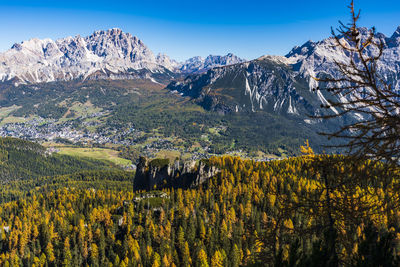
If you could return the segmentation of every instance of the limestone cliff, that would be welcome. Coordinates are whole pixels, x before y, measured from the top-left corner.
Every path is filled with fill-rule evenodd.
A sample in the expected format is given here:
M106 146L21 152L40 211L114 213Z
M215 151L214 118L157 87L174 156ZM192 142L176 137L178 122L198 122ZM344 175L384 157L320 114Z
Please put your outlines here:
M211 166L205 161L195 162L197 161L182 161L178 160L172 163L171 163L166 159L157 159L151 160L141 157L137 166L137 169L134 181L134 190L149 190L157 188L158 189L167 187L178 188L189 188L197 186L203 183L218 173L219 171L215 166Z

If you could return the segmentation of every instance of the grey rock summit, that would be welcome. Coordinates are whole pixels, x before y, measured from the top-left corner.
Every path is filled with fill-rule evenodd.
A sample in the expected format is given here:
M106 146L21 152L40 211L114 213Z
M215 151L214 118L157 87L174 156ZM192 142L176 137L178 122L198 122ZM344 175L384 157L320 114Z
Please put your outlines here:
M207 71L207 70L215 67L219 67L223 66L232 65L245 62L246 60L242 59L231 53L226 54L228 55L223 56L209 55L208 57L204 58L198 56L190 58L183 63L179 66L179 71L186 73L199 73Z
M300 118L307 123L316 123L317 121L309 119L307 115L318 115L324 112L338 112L333 108L327 111L320 108L321 104L327 104L331 95L323 91L312 91L318 86L318 82L311 77L331 76L337 78L339 74L334 61L345 62L349 57L336 47L333 38L328 38L318 42L308 41L301 46L296 46L285 56L263 56L257 59L232 65L213 68L201 74L190 74L184 80L171 82L168 87L171 91L190 96L205 108L225 113L242 111L249 112L266 111L271 113ZM376 36L385 42L385 50L378 64L378 71L392 86L396 90L400 90L400 26L390 38L378 32ZM367 28L359 28L361 38L366 38Z
M201 59L193 65L190 60L183 63L179 63L162 54L155 56L151 50L137 37L124 32L120 29L115 28L105 31L96 31L88 37L77 36L64 38L54 41L50 39L39 39L35 38L14 45L7 51L0 54L0 81L7 81L12 80L15 84L60 81L109 78L110 79L147 79L153 82L164 82L174 77L174 73L189 73L202 71L211 67L237 63L242 60L231 54L224 56L209 56L205 60Z

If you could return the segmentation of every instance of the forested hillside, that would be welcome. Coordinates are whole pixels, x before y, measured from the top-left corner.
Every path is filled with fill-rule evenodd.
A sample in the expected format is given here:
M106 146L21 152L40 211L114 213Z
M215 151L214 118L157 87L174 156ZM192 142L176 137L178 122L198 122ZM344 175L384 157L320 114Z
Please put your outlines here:
M310 154L306 156L271 162L258 162L232 157L214 157L208 160L208 164L218 167L221 172L200 187L186 190L165 188L161 191L135 192L130 188L97 190L88 186L84 188L69 186L55 190L31 191L29 197L0 205L0 265L51 266L213 266L265 265L288 266L323 266L334 259L341 264L359 266L382 264L386 266L395 266L399 263L398 258L400 236L399 229L400 211L397 206L399 195L399 170L387 170L382 164L374 162L353 162L342 156L316 156ZM373 179L367 181L358 179L361 173Z
M67 186L82 188L92 187L97 188L108 188L121 189L132 185L133 177L134 173L124 171L112 163L107 161L102 161L90 158L76 157L49 153L46 148L36 143L13 138L0 138L0 203L16 199L24 196L32 190L38 191L43 190L57 189ZM126 180L126 184L121 182Z
M46 176L71 173L81 170L93 170L111 168L116 168L116 166L109 162L96 160L88 158L79 158L56 154L52 155L46 152L46 148L38 144L14 138L0 138L0 175L2 183L16 179L31 179L40 176Z
M307 137L311 140L313 146L319 149L320 145L328 143L325 138L316 134L315 129L324 130L335 129L336 124L309 125L304 123L304 119L261 111L249 112L245 111L224 114L206 110L189 98L171 92L160 85L138 80L126 80L116 81L100 80L102 81L68 82L59 82L18 86L4 85L0 93L0 134L41 142L61 140L53 138L54 134L59 137L68 133L70 142L79 144L89 142L102 144L111 143L120 145L125 148L129 145L146 152L149 141L164 149L174 148L181 151L198 152L204 154L222 154L228 151L263 152L280 156L283 150L292 156ZM165 140L169 140L168 144L161 144Z

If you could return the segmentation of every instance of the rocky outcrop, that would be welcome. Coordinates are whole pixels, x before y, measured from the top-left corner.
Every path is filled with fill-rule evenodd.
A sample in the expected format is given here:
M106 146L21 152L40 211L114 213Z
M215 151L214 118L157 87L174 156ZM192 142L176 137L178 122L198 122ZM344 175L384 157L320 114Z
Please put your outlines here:
M206 160L202 160L198 162L194 161L182 161L178 160L172 163L164 159L159 159L151 160L141 157L137 166L136 174L134 180L134 190L147 190L165 188L191 188L202 184L219 172L218 168L214 166L210 166Z

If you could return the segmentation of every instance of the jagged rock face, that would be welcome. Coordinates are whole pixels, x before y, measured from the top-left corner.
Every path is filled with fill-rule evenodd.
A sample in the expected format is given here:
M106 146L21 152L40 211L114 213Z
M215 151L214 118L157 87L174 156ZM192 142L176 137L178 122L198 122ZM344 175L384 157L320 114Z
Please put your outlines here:
M31 82L46 82L62 80L85 79L98 72L102 72L106 77L109 72L115 75L121 74L127 76L131 75L134 79L137 75L136 70L147 69L153 72L163 72L167 68L158 64L154 55L137 37L124 33L118 29L112 29L107 31L98 31L89 36L84 38L80 36L73 37L69 37L55 41L48 39L43 40L33 39L15 45L9 50L4 53L0 54L0 78L2 81L9 80L13 78L19 79L20 83Z
M229 112L252 111L262 110L271 112L297 115L301 113L314 113L313 104L313 98L304 81L298 79L295 74L289 66L270 57L265 57L261 59L226 67L215 68L202 75L193 75L189 76L182 82L172 82L167 88L195 98L201 105L207 109L219 111L225 113Z
M163 66L172 71L175 71L180 67L181 63L179 63L176 61L172 59L168 56L164 54L159 53L156 58L157 63Z
M164 55L155 55L140 39L119 29L111 29L106 31L96 31L92 35L85 37L78 36L65 38L54 41L50 39L34 39L13 45L11 49L0 54L0 81L15 80L15 83L33 83L70 80L77 79L109 78L114 79L149 79L155 82L161 82L174 78L173 72L182 72L181 69L189 69L182 66L186 63L179 63ZM218 65L234 64L238 58L231 53L224 57L216 56L210 56L196 68L192 66L189 72L195 72ZM147 74L143 77L143 71ZM160 74L166 76L160 78Z
M204 59L204 58L198 56L190 58L183 63L179 66L179 70L184 73L199 73L204 72L209 69L217 67L232 65L240 63L247 61L236 56L229 52L226 56L220 56L210 55Z
M315 88L318 82L311 78L311 76L318 77L323 74L338 77L338 71L334 61L343 62L348 62L348 55L344 54L344 52L335 46L335 40L332 38L328 38L318 42L309 41L300 47L293 48L286 56L286 63L293 66L293 70L297 72L308 81L310 88ZM384 41L385 45L384 53L378 63L378 69L381 75L388 81L393 83L394 88L399 89L400 87L400 77L399 73L400 67L400 40L399 35L400 31L400 27L398 27L394 34L390 38L380 33L376 33L376 37ZM367 28L358 28L362 39L365 39L368 34ZM368 52L374 53L373 47L370 46L370 51ZM344 39L340 40L345 43Z
M326 104L331 95L325 92L318 91L314 92L312 89L316 88L318 84L312 77L319 77L323 75L338 77L339 73L335 65L334 61L348 61L348 56L334 46L334 38L329 38L318 42L307 41L303 46L293 48L285 57L277 56L264 56L252 61L212 69L203 74L189 76L183 81L170 83L168 89L192 97L206 108L224 112L241 111L257 111L264 110L291 116L306 117L310 115L317 115L323 112L338 112L334 109L326 111L320 109L320 104ZM377 34L378 38L384 40L386 47L379 63L379 72L386 80L393 84L393 88L400 90L400 26L389 39L382 34ZM361 35L364 39L368 29L360 28ZM305 119L306 122L311 123L310 119Z
M137 166L136 174L134 180L134 190L149 190L157 188L158 189L166 187L171 188L190 188L195 187L205 182L220 171L214 166L210 166L201 160L198 165L198 167L195 161L189 161L185 162L177 161L171 164L167 164L162 166L158 165L152 165L152 162L148 158L141 157Z

